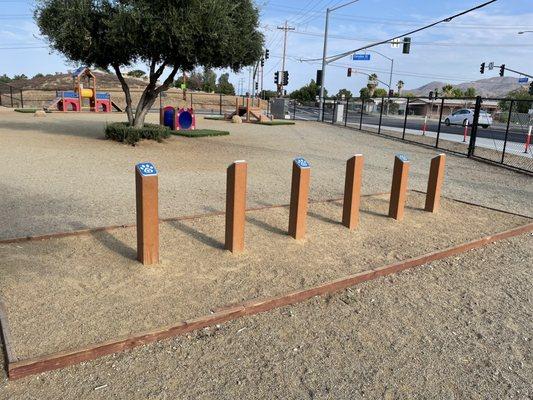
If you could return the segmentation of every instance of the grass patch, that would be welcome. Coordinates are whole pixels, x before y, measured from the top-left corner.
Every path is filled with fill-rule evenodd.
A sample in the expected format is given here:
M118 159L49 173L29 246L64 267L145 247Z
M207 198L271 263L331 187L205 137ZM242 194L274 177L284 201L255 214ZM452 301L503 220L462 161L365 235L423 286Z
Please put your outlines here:
M195 129L197 130L179 131L172 131L172 134L179 136L189 137L192 138L200 137L221 136L225 136L231 134L227 131L216 130L204 129Z
M124 122L119 122L117 123L112 123L107 125L105 129L105 137L108 139L133 145L142 139L153 140L160 142L164 139L170 137L171 131L166 127L154 124L146 124L141 128L135 128Z
M271 120L273 121L268 121L262 122L259 124L264 125L272 126L287 125L295 125L295 123L294 121L282 120Z
M31 108L18 108L14 109L15 112L24 113L30 113L34 114L37 111L43 111L43 109ZM44 110L47 113L51 113L50 111Z

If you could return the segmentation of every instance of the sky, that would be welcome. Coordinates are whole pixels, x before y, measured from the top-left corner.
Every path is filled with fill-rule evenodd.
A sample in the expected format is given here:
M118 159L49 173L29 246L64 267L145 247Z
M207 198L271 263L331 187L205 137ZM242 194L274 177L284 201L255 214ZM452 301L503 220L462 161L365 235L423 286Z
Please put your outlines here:
M391 62L388 58L394 59L393 88L400 79L405 83L405 88L415 88L435 80L456 84L499 75L497 68L480 76L479 69L481 61L505 64L511 68L532 74L533 48L533 32L519 35L518 31L533 30L533 0L499 0L484 8L422 32L411 35L412 43L410 54L402 54L401 50L385 44L372 49L385 56L370 51L370 61L354 61L347 57L327 66L326 88L332 94L345 87L355 93L367 84L367 74L376 73L384 89L389 81ZM275 89L274 72L280 70L283 50L283 32L277 28L287 22L294 30L288 33L286 69L289 73L288 92L297 89L316 77L316 70L320 68L320 61L304 61L322 56L325 15L326 8L345 3L349 0L255 0L261 14L260 28L265 36L265 45L270 51L270 58L265 64L264 89ZM330 13L328 56L352 50L373 42L387 39L452 15L482 3L487 0L361 0ZM33 0L0 0L0 75L24 74L31 77L37 73L65 72L75 67L59 54L50 51L32 19ZM237 88L241 81L246 92L250 75L247 69L238 74L231 74L231 80ZM347 77L347 67L354 69L353 77ZM146 70L146 66L138 65L142 69Z

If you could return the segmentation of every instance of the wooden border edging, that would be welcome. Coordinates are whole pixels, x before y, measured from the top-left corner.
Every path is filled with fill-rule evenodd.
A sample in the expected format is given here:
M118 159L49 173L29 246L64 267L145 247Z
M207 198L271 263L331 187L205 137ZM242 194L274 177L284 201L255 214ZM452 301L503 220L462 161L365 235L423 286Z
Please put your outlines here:
M212 314L186 321L179 322L178 324L84 347L76 350L60 352L16 362L14 356L10 351L10 345L5 340L6 351L8 355L8 375L10 379L19 379L30 375L65 367L150 343L229 321L245 316L253 315L281 307L301 302L316 296L333 293L361 283L465 252L495 242L533 231L533 222L519 227L445 249L366 271L328 282L311 288L290 292L280 296L246 301L240 304L225 307ZM4 318L2 324L4 340L7 332ZM13 358L9 359L9 353Z

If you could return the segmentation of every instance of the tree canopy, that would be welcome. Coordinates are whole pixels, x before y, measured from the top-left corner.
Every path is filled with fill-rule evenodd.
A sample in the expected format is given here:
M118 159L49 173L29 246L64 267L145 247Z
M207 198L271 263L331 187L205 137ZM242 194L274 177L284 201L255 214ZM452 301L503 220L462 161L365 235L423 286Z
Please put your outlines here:
M258 30L259 13L252 0L176 0L170 1L136 0L37 0L35 18L40 31L47 39L51 47L65 56L68 60L79 64L107 69L112 68L121 82L126 98L129 123L135 126L143 126L146 114L160 93L168 89L173 82L179 70L191 71L200 66L211 68L229 68L236 71L259 60L262 54L263 36ZM128 85L123 76L122 69L137 63L147 63L149 79L134 114ZM162 83L157 82L164 74L166 70L168 74Z
M311 80L309 84L302 87L292 92L289 97L296 100L303 102L312 102L316 101L316 99L320 92L320 86L318 86L314 80ZM325 89L325 97L327 97L327 92Z
M218 80L217 91L219 93L227 95L235 95L235 89L233 84L229 82L229 73L225 73L220 76Z

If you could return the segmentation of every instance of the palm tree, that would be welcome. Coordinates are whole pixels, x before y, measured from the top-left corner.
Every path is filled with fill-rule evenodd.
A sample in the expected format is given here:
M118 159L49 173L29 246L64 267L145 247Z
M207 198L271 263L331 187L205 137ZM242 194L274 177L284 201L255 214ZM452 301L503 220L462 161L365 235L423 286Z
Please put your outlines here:
M446 85L442 87L442 89L445 95L445 97L451 97L452 92L453 88L454 87L450 84L446 84Z
M369 75L368 80L367 87L369 91L369 96L372 97L373 97L374 93L375 90L378 85L378 78L377 74L373 73L374 74Z
M401 80L400 79L397 83L398 92L398 96L400 97L402 93L403 87L404 89L404 82Z

